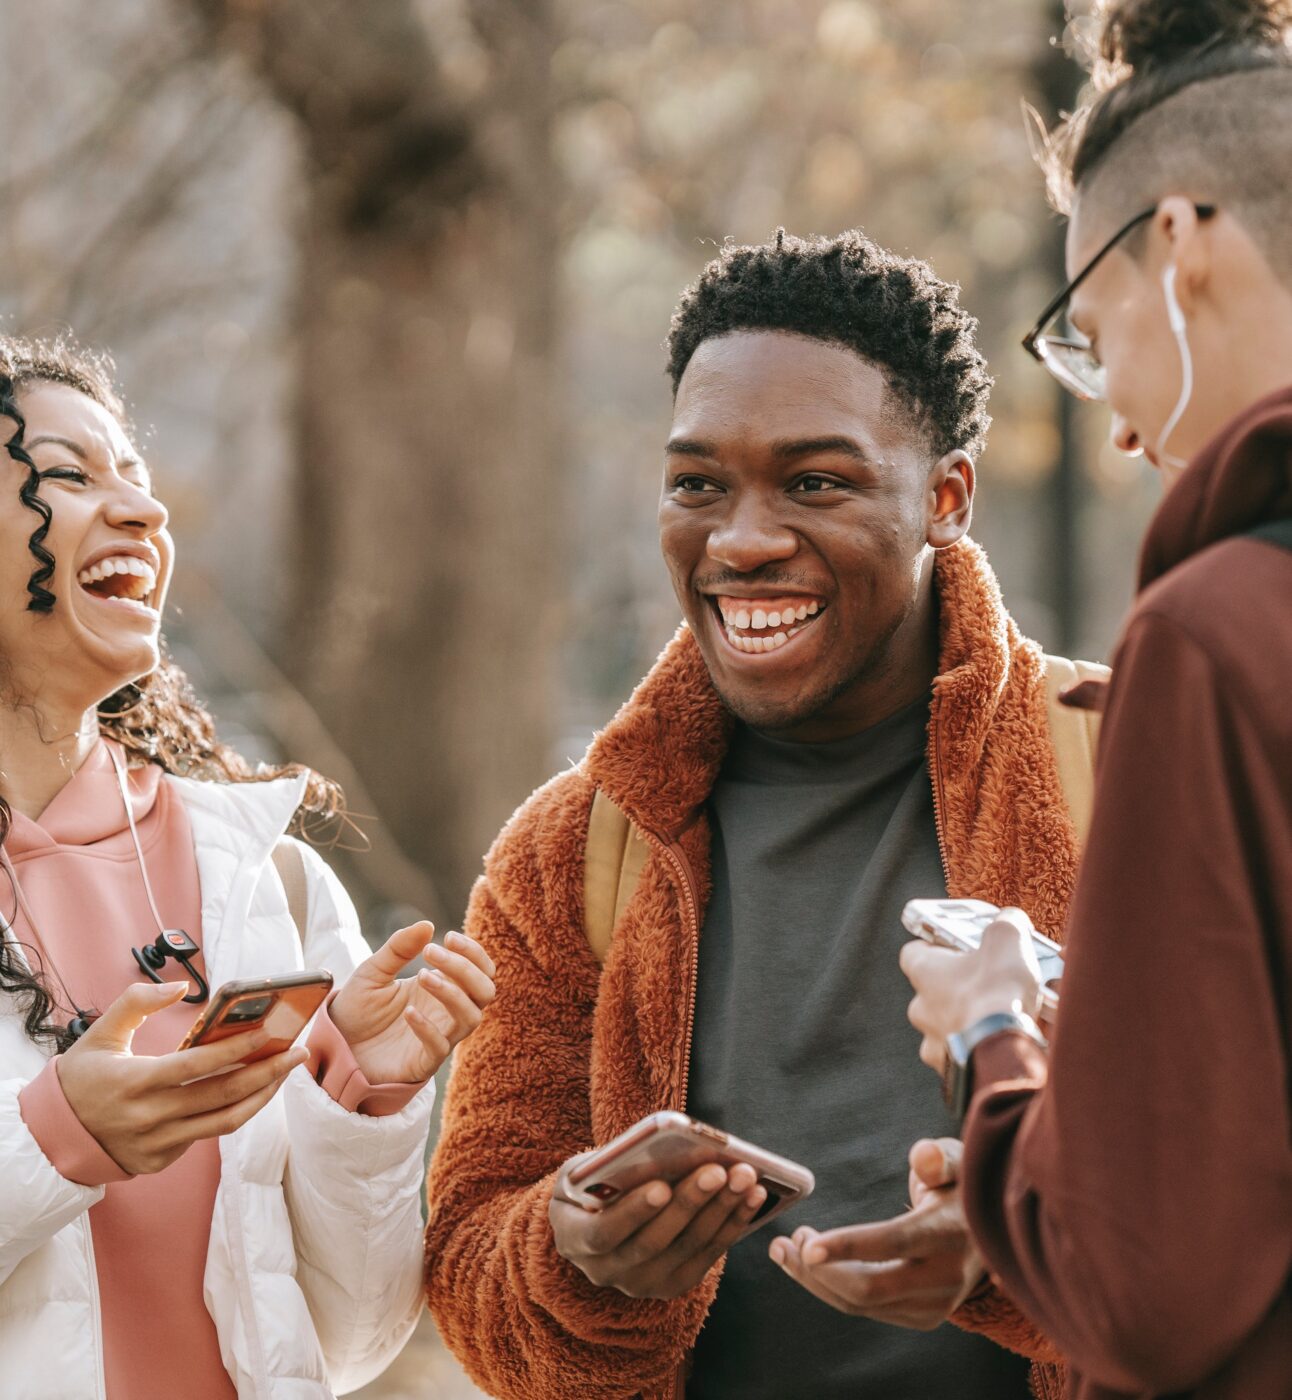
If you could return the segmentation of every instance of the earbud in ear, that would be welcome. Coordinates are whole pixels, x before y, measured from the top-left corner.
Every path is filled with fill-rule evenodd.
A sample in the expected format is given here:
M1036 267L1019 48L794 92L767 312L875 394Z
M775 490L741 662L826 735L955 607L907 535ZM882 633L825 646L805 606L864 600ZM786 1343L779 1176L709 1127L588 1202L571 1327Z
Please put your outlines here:
M1174 263L1167 268L1163 278L1163 284L1169 324L1174 334L1181 335L1186 329L1186 319L1179 302L1176 290L1177 268Z

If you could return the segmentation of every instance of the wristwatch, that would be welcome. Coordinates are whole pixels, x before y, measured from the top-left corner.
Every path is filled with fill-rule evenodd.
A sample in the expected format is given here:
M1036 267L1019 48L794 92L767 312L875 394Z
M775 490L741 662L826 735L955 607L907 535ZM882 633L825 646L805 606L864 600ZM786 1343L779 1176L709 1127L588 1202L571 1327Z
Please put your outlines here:
M965 1030L949 1035L946 1042L947 1056L944 1072L944 1093L948 1107L957 1125L962 1124L972 1098L972 1081L971 1058L974 1050L982 1041L1002 1031L1011 1030L1021 1032L1045 1050L1048 1044L1036 1022L1026 1014L1011 1011L986 1015Z

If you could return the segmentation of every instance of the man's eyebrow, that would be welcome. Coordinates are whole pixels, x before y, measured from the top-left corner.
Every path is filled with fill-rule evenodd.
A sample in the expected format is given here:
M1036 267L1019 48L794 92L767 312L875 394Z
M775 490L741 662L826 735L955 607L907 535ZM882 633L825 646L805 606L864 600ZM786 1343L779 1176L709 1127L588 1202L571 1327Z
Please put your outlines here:
M62 446L83 461L88 461L88 454L84 448L73 440L54 435L47 434L38 436L25 444L28 450L44 444L50 443Z
M854 439L841 435L815 438L784 440L773 443L772 453L779 460L791 460L806 456L832 454L847 456L868 464L873 461L871 454L867 452Z
M669 440L666 446L666 454L673 455L710 459L716 455L711 444L696 440L678 438Z

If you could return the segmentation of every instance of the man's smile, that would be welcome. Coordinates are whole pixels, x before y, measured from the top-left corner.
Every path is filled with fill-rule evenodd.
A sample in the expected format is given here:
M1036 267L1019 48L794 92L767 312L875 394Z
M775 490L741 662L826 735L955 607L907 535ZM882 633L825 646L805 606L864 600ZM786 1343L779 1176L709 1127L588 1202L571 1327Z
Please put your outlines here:
M719 630L733 649L748 656L778 651L814 624L829 604L819 596L800 594L782 594L754 597L719 595L710 597L709 602L720 623Z

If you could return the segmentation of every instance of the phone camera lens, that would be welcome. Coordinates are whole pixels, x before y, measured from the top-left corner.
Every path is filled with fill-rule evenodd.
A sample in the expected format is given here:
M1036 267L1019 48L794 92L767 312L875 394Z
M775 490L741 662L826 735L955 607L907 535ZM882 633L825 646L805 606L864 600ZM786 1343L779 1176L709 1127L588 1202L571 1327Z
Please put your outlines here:
M260 995L241 1000L229 1009L225 1017L226 1023L238 1023L253 1022L262 1018L273 1002L273 995Z

